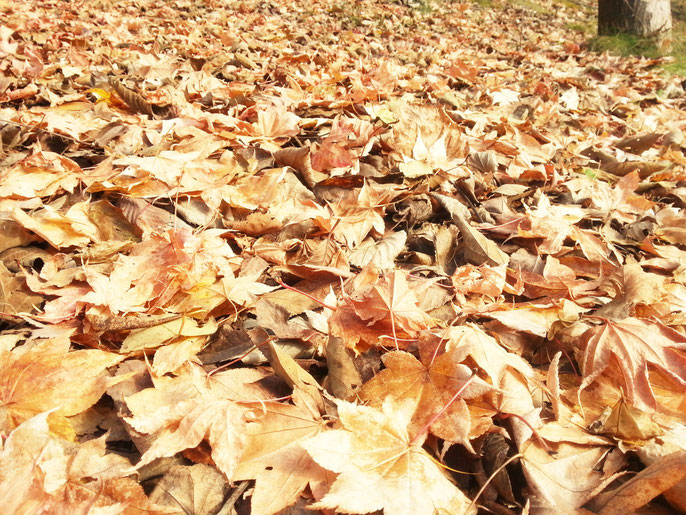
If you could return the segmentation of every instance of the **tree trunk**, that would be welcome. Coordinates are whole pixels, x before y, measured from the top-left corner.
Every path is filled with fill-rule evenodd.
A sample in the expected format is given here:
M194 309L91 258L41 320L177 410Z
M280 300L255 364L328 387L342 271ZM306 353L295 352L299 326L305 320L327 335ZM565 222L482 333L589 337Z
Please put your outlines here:
M598 0L598 35L609 35L619 33L627 33L644 37L655 36L659 38L669 37L672 26L672 20L670 6L670 0Z

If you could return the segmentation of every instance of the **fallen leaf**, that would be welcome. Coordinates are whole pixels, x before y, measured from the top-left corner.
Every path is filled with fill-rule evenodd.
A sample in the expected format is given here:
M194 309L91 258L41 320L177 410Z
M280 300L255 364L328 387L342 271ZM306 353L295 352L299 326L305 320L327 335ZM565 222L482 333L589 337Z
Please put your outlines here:
M302 392L306 403L313 413L324 413L324 405L320 390L320 386L314 378L291 357L280 349L279 346L269 340L263 350L269 360L272 367L277 375L283 379L289 386Z
M106 369L122 361L124 357L116 354L97 350L80 350L69 352L70 343L68 338L38 341L28 346L18 347L0 355L0 428L7 433L26 420L44 411L54 410L53 417L66 417L75 415L87 409L97 402L107 388L125 379L112 377ZM65 434L69 434L69 423L62 418L62 422L54 421L56 427L61 427Z
M42 296L33 293L26 287L26 282L20 275L10 272L1 261L0 263L0 318L4 319L9 318L10 320L15 316L22 314L30 314L36 311L38 306L42 303Z
M339 474L327 494L310 508L319 509L332 509L348 513L367 513L383 509L386 514L401 514L432 515L437 510L444 510L449 513L476 513L475 509L464 495L450 482L441 468L422 448L423 438L412 441L407 431L407 426L416 408L416 403L411 401L395 404L389 400L384 402L380 410L375 408L337 401L342 428L322 432L302 444L306 450L320 466Z
M52 512L64 510L74 513L94 509L114 511L121 513L132 513L136 510L155 510L155 505L149 502L141 487L134 479L127 477L130 464L126 458L106 451L105 436L82 443L70 442L56 437L51 433L48 418L52 411L46 411L23 422L10 433L0 452L0 499L5 509L14 513L33 512L38 508Z
M604 515L618 515L630 512L634 512L662 493L679 483L686 475L686 452L682 451L667 456L650 465L623 484L612 491L602 494L594 500L592 506L597 513Z
M313 461L301 444L324 429L324 422L319 418L314 418L311 409L303 404L289 405L266 403L262 415L255 421L247 424L247 439L243 454L234 475L234 480L256 479L255 488L251 501L252 513L268 515L279 512L295 502L302 491L308 486L327 481L326 472Z
M586 388L609 367L617 367L622 379L621 386L629 404L644 411L652 411L658 408L650 381L649 370L662 374L681 388L686 387L686 358L680 350L686 349L686 337L657 321L649 321L632 318L628 318L619 322L604 320L602 325L588 330L584 335L585 347L583 363L583 380L579 388L579 392Z
M433 434L447 441L464 445L470 452L474 452L470 442L471 420L470 413L465 399L477 397L491 391L491 387L480 379L472 377L471 369L460 362L460 351L453 350L440 354L429 354L423 363L407 352L397 351L386 353L382 358L385 368L363 386L358 395L361 400L372 406L381 407L386 398L392 398L397 404L406 399L417 399L417 408L407 429L409 435L413 438L431 422L428 428ZM457 399L452 398L463 386L467 386Z
M219 470L230 480L236 468L246 441L246 416L250 410L238 401L258 401L269 394L253 384L265 375L261 372L250 370L230 370L209 376L196 365L189 365L175 378L162 377L157 378L155 386L126 397L125 402L132 415L124 419L137 432L156 436L150 447L146 449L135 468L139 468L158 458L172 456L184 450L196 447L206 438L210 446L212 458Z
M328 342L326 346L326 352L327 366L329 371L327 389L333 396L343 400L348 400L357 393L362 384L362 379L360 374L356 367L349 350L341 338L334 336L329 336Z
M161 507L163 506L174 511L182 510L186 513L215 513L223 507L225 499L230 489L223 475L210 465L196 464L190 466L180 465L175 466L168 470L155 486L150 495L150 501Z

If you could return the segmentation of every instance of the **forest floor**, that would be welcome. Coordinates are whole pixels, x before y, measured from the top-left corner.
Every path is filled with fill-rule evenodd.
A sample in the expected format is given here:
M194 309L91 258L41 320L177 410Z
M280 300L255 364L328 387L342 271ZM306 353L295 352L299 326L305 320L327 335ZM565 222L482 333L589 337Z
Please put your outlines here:
M0 505L5 513L373 513L428 515L436 513L662 513L686 509L686 141L686 81L666 59L591 52L594 2L565 0L494 2L295 0L79 0L0 0Z

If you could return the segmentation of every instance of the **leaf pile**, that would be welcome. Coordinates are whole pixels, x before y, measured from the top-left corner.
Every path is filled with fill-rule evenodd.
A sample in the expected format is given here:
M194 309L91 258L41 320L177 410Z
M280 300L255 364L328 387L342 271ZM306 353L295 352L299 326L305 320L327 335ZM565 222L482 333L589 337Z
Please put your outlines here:
M7 513L59 512L128 513L274 513L306 507L326 513L475 513L480 506L494 512L633 511L659 496L683 511L686 469L684 392L686 385L686 97L680 79L659 74L658 61L587 53L566 26L585 11L548 0L539 14L507 4L488 9L468 2L217 0L122 1L0 0L0 431L0 503Z

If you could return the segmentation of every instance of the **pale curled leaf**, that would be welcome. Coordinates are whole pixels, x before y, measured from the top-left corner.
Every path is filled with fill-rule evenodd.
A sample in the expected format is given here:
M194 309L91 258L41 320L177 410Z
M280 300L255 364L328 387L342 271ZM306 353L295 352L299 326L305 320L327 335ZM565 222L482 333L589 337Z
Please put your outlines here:
M349 256L350 263L361 268L370 264L381 269L390 269L394 268L395 260L405 246L407 235L405 231L392 232L377 242L369 238L360 244Z
M496 265L508 264L509 260L509 256L502 251L496 243L486 237L468 223L469 216L469 210L455 199L440 194L432 193L432 195L450 214L454 223L457 226L464 241L465 249L465 256L466 260L474 264L479 265L483 264Z

